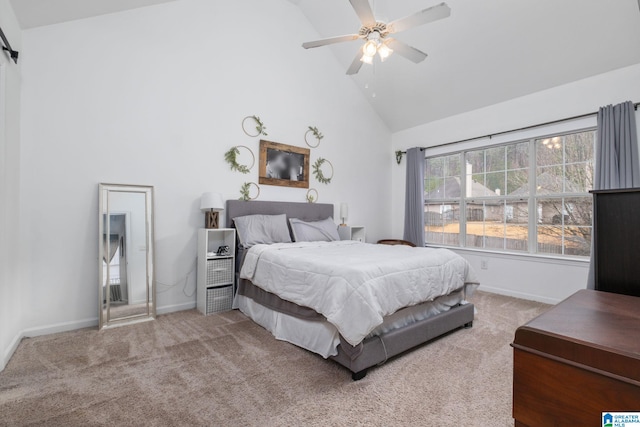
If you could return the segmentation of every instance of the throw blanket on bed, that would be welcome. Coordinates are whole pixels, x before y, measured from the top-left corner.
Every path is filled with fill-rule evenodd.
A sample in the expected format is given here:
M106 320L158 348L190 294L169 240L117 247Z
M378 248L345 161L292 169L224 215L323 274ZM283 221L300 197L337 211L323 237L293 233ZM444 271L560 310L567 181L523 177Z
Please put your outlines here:
M241 278L250 280L253 284L286 300L300 305L312 308L323 315L335 326L346 341L355 347L373 330L383 322L383 317L394 313L400 309L434 299L460 289L466 284L478 284L474 273L466 260L449 250L439 249L366 244L352 241L332 242L304 242L254 246L248 252L241 271Z

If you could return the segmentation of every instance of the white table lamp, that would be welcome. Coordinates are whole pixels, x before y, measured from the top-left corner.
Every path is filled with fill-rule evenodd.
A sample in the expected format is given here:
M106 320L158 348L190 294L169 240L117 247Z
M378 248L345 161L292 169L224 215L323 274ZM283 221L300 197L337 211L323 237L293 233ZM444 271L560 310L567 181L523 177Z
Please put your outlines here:
M340 210L340 216L342 221L341 226L346 226L346 220L348 217L348 204L346 203L341 203Z
M224 201L221 194L212 192L202 193L201 200L201 204L200 209L206 212L205 225L207 229L219 228L219 212L224 210Z

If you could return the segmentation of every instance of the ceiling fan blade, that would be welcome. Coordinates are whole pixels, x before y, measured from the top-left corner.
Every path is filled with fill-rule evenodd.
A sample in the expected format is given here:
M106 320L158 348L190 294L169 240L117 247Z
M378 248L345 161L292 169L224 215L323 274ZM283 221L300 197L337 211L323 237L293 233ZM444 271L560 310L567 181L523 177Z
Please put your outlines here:
M368 0L349 0L353 8L364 26L371 26L375 25L376 21L375 17Z
M386 26L390 33L397 33L412 28L450 16L451 10L446 3L441 3L441 4L428 8L409 16L391 22Z
M363 62L361 61L362 53L359 49L358 52L355 57L354 60L347 71L346 75L354 75L358 73L362 66Z
M338 43L351 41L356 40L363 37L357 34L352 35L338 36L320 40L308 42L303 43L302 47L306 49L314 48Z
M394 53L404 57L415 63L419 63L423 61L427 58L427 54L417 49L410 46L403 42L396 39L388 39L387 44L389 48L393 49Z

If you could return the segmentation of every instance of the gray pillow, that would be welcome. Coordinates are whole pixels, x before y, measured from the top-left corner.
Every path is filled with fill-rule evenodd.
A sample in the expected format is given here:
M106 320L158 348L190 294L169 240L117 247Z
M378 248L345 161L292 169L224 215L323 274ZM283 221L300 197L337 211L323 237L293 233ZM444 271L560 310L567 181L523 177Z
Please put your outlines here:
M257 244L291 243L291 238L284 213L280 215L251 215L233 218L240 243L243 247L248 248Z
M324 220L312 222L306 222L299 219L290 219L290 222L293 233L294 239L297 242L332 241L336 241L340 239L337 229L337 226L331 217Z

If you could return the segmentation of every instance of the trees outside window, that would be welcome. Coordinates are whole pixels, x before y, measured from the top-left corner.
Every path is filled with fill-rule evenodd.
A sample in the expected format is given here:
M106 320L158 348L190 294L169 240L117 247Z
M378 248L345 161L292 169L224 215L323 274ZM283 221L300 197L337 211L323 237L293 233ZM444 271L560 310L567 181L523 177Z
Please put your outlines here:
M534 139L442 156L427 158L425 180L425 235L427 243L448 246L531 253L574 256L590 256L592 220L592 198L589 191L593 189L595 146L595 130Z

